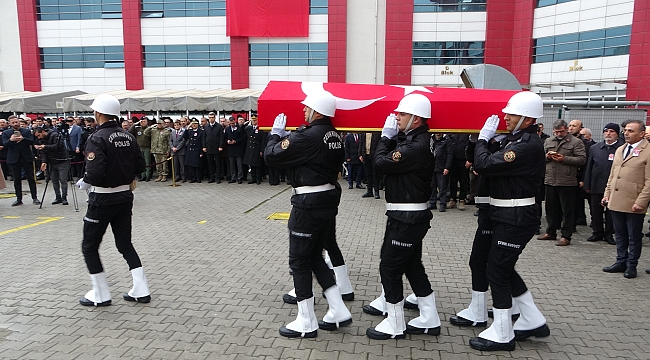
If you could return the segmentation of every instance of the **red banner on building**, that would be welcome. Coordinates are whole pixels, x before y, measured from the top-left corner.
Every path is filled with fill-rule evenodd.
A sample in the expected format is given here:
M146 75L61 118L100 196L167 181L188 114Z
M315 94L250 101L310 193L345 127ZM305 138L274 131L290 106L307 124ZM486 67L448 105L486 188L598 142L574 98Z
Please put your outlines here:
M309 0L226 0L226 36L255 37L309 37Z
M411 86L354 84L340 83L322 83L270 81L258 100L258 117L260 126L270 129L276 116L283 112L287 117L287 129L295 129L304 123L304 107L301 103L309 93L327 90L337 98L337 108L333 123L339 131L379 131L383 127L386 117L395 110L399 102L408 93L418 93L427 96L432 102L432 117L427 123L434 132L476 132L481 129L488 117L495 114L503 117L502 111L510 98L518 91ZM499 130L505 130L505 122L501 121Z

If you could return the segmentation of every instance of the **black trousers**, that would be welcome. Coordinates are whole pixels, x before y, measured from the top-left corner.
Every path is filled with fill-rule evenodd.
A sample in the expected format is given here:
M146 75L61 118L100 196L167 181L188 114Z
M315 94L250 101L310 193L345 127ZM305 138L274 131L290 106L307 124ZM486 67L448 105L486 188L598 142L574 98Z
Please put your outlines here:
M207 159L209 174L209 180L215 180L215 181L219 178L221 170L220 165L220 155L218 154L207 154Z
M99 248L108 226L110 223L115 240L115 244L118 250L127 262L130 270L137 268L142 266L140 259L132 244L132 202L109 205L98 205L92 199L92 194L91 192L88 208L84 220L82 250L86 264L90 274L94 274L103 272L103 268L99 254Z
M358 187L359 184L360 186L363 179L363 168L362 164L347 164L348 170L348 174L347 178L349 186L352 186L355 181Z
M230 178L232 180L242 180L243 178L243 168L242 157L238 156L239 157L230 156L232 157L229 157Z
M375 170L374 172L372 157L369 155L364 155L364 159L363 166L366 176L367 182L368 193L372 193L373 189L375 194L379 194L379 177Z
M292 207L288 224L289 232L289 265L293 273L293 278L297 301L301 301L312 297L312 273L314 274L318 282L324 290L336 285L334 276L327 266L323 257L323 250L328 243L328 239L335 237L335 215L320 217L317 212ZM331 259L333 254L330 254Z
M548 225L546 233L553 236L557 235L557 229L561 229L561 235L568 240L571 240L572 231L575 227L575 222L574 214L576 190L576 186L555 186L545 185L546 199L545 208Z
M587 220L585 209L585 202L584 200L588 198L588 194L581 188L578 185L575 189L575 193L574 200L575 198L574 215L574 224L577 224L578 220L586 221L587 225L590 223Z
M381 251L380 271L381 281L384 289L386 301L392 304L400 302L403 298L403 283L402 276L405 274L414 292L417 297L426 297L432 293L431 286L422 263L422 240L430 227L429 223L409 224L388 218L387 222L383 245Z
M189 166L188 165L186 169L187 171L187 177L191 182L191 180L200 181L202 178L202 172L200 167Z
M643 234L643 226L645 213L635 214L637 213L627 213L615 211L611 211L615 234L616 239L617 255L616 263L626 263L628 268L632 267L636 268L641 254Z
M278 168L270 166L268 166L269 178L269 184L272 185L279 185L280 183L280 173Z
M449 187L450 193L450 199L455 200L466 200L469 184L469 171L465 167L465 160L460 160L454 159L450 170L449 177L450 183ZM460 190L458 187L458 183L460 183Z
M335 218L330 226L332 229L327 232L327 237L325 246L325 250L327 250L331 262L333 267L337 267L340 266L345 265L344 259L341 251L337 243L336 237L335 222Z
M605 194L590 194L590 209L592 221L592 225L593 235L603 237L608 237L613 235L614 231L613 223L611 214L612 212L601 205L601 201L604 195Z
M536 231L535 227L520 227L498 222L493 222L493 234L486 271L488 282L491 289L493 303L493 307L497 309L509 309L512 305L512 297L518 297L528 290L523 280L515 270L515 266L519 256Z
M229 161L228 157L221 155L220 154L219 159L220 166L219 169L220 169L219 174L218 173L220 179L226 178L225 179L227 180L229 176L230 172L229 171Z
M473 243L469 263L471 271L472 283L472 290L480 292L486 292L489 285L486 272L490 250L492 246L493 226L491 219L489 217L489 209L485 208L478 208L478 224Z
M36 184L34 176L34 162L20 161L19 162L10 164L11 169L14 179L14 187L17 200L22 200L22 184L21 173L23 169L25 171L26 179L30 188L30 192L32 199L37 199L37 191Z
M449 200L448 180L448 176L443 174L442 172L434 172L431 183L432 189L432 193L429 201L433 203L439 200L441 204L446 204Z
M262 166L250 166L251 172L251 181L255 181L258 184L260 184L262 179L263 172L262 171Z

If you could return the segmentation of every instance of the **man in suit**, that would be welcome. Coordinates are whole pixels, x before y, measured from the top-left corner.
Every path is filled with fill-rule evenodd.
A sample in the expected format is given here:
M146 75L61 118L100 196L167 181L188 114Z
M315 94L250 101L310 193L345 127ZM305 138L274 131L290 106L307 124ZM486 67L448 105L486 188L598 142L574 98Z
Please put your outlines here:
M204 126L205 136L205 143L206 147L202 149L206 154L209 173L209 178L208 183L212 183L216 182L218 184L221 182L219 174L220 174L220 158L219 154L223 149L221 145L223 133L223 129L220 123L216 121L216 115L214 112L210 112L208 116L208 123Z
M171 151L173 158L173 167L175 175L175 181L180 181L185 182L187 178L185 171L185 154L186 150L185 146L186 140L183 136L185 129L181 127L181 123L178 120L174 122L174 128L170 135L170 145Z
M242 183L243 175L243 159L245 147L245 133L241 131L235 119L232 116L229 121L229 125L226 129L225 134L225 141L227 145L231 175L230 179L227 183L233 183L236 181L240 184Z
M11 206L22 205L22 189L21 172L24 171L28 182L34 205L41 205L37 197L37 192L34 174L34 155L32 151L32 146L34 143L34 138L29 129L21 128L19 119L13 115L9 117L10 128L2 132L2 143L3 147L8 149L7 156L7 163L11 168L14 178L14 187L17 199Z
M255 183L259 185L261 184L262 176L263 152L266 144L266 133L259 129L258 124L257 116L253 115L251 118L251 124L245 128L247 139L245 152L243 162L251 168L251 179L247 182L250 184Z
M616 239L617 253L616 261L613 265L603 268L603 272L624 272L624 277L630 279L636 277L637 273L636 267L641 253L643 222L650 198L650 155L649 142L644 139L645 131L645 125L643 121L637 120L627 120L622 123L624 130L625 144L616 151L603 198L601 203L612 211L612 217Z
M0 166L4 175L3 176L3 181L6 178L12 181L11 175L11 171L6 161L8 150L1 142L0 144ZM0 119L0 136L5 130L9 129L9 125L6 119Z
M345 146L344 144L347 165L348 169L348 178L349 189L353 189L353 184L356 180L356 188L361 189L366 189L361 183L363 176L363 170L361 158L361 154L359 150L359 133L349 133L345 138Z
M608 123L603 130L604 141L596 144L590 148L589 155L585 168L584 184L583 188L590 196L590 205L593 234L586 240L591 242L604 240L613 245L617 244L613 237L613 225L610 211L605 207L600 204L603 197L615 155L616 150L625 142L619 139L620 126L615 123Z
M374 157L377 146L381 138L381 134L377 132L374 133L361 133L359 136L359 152L361 161L362 161L367 180L367 192L361 196L364 197L373 197L373 188L374 190L374 199L380 199L379 190L379 174L374 169Z

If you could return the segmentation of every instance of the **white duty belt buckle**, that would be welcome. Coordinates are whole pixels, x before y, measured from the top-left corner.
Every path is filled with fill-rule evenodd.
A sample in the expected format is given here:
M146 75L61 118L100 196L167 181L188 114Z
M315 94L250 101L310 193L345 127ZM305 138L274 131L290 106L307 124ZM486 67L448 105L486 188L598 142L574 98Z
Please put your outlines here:
M489 204L490 202L490 197L482 197L476 196L478 197L474 197L475 204Z

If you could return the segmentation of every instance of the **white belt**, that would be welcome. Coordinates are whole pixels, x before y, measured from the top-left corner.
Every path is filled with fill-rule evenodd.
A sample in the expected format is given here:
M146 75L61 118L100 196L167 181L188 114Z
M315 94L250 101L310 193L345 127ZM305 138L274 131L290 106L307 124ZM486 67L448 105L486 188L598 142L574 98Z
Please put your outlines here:
M498 199L490 198L489 203L494 206L499 207L517 207L535 205L535 200L534 196L529 198L515 199Z
M311 186L305 186L294 188L292 190L293 194L296 195L312 193L321 192L327 191L335 189L335 186L331 184L323 184L325 185Z
M111 188L101 187L91 186L89 190L89 192L102 193L114 193L126 191L130 190L130 185L123 185L117 187Z
M426 203L386 203L386 210L389 211L416 211L427 210L428 208L428 204Z
M490 197L480 197L476 196L478 197L474 197L475 204L489 204L490 202Z

